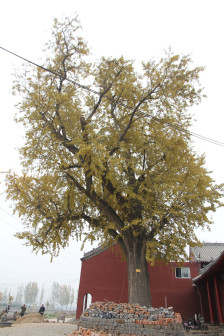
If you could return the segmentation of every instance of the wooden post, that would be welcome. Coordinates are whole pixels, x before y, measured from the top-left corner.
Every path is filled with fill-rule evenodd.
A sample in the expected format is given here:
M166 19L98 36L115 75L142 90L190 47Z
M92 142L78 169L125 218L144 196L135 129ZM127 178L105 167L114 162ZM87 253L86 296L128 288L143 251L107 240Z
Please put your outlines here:
M208 280L206 281L207 285L207 290L209 305L210 314L211 324L214 324L215 320L214 322L214 317L212 307L211 298L209 286L209 282Z
M214 283L215 287L216 301L218 310L219 322L222 326L224 324L223 315L223 313L221 303L220 296L218 288L217 280L215 274L214 277Z
M200 303L201 315L204 317L203 307L202 302L201 293L198 285L196 284L197 293L199 296Z

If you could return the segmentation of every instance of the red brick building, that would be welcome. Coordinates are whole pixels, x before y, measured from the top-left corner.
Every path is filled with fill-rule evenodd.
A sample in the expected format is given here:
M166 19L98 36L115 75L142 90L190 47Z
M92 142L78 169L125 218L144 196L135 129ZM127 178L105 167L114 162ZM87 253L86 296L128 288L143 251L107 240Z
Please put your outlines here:
M92 302L105 300L112 301L119 303L124 302L128 302L128 292L127 269L126 262L122 260L119 247L117 245L110 249L97 248L90 252L85 254L82 259L82 263L76 317L78 320L83 310L87 307L87 303L90 297ZM196 286L193 286L192 281L198 274L198 262L192 261L179 265L173 262L166 264L158 263L154 266L149 266L149 276L152 304L153 307L164 307L173 306L175 312L179 312L186 319L193 318L195 311L200 312L200 302Z

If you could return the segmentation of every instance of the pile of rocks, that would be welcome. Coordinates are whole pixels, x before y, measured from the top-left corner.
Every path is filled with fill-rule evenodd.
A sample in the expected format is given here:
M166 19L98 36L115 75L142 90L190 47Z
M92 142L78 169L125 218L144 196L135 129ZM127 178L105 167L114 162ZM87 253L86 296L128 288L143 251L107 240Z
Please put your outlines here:
M121 304L117 304L113 302L95 302L84 312L80 318L79 325L86 328L93 328L96 330L104 331L113 335L143 335L152 336L156 335L161 336L170 334L180 336L185 335L182 325L182 320L180 314L174 312L172 307L166 308L148 308L137 305L123 303Z

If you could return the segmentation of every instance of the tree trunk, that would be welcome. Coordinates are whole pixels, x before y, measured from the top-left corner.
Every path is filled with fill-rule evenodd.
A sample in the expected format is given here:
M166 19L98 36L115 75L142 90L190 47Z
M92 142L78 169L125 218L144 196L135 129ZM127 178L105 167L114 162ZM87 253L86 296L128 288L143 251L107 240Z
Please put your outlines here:
M128 297L129 303L138 304L141 306L151 307L151 299L149 281L148 263L146 262L145 255L146 250L145 247L145 242L140 239L136 238L129 246L127 256L128 283Z

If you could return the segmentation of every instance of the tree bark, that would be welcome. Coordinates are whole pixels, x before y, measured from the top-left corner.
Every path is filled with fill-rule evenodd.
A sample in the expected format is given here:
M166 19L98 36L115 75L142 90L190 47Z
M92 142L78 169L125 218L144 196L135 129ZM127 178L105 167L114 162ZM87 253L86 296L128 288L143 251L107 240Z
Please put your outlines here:
M141 239L135 238L129 246L127 253L127 259L128 281L128 297L129 303L135 304L139 304L141 306L151 307L151 297L150 292L149 279L148 264L145 258L145 254L146 250L145 246L145 242Z

